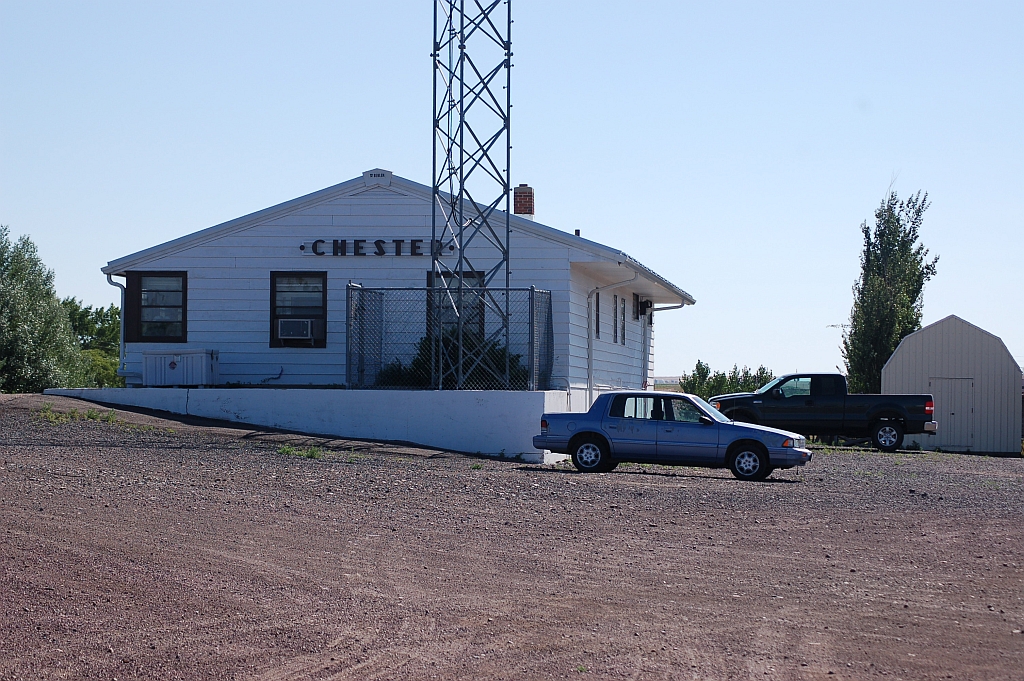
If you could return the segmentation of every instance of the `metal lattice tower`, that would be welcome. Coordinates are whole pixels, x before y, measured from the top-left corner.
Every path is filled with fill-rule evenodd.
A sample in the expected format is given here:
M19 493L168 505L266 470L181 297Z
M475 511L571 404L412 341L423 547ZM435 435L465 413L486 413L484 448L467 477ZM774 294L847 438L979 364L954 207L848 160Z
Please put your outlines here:
M433 344L432 368L435 388L471 388L482 379L509 387L509 283L510 144L511 0L434 0L434 60L432 269L428 321Z

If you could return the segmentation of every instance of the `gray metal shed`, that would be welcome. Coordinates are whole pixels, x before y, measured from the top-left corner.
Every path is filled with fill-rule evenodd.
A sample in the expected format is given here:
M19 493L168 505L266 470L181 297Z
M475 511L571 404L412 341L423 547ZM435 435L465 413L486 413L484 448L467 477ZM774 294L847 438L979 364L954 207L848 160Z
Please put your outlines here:
M1003 453L1021 453L1022 413L1021 370L1000 338L952 314L905 337L881 371L883 394L930 393L934 396L938 432L934 436L923 435L907 436L906 444L917 442L924 449Z

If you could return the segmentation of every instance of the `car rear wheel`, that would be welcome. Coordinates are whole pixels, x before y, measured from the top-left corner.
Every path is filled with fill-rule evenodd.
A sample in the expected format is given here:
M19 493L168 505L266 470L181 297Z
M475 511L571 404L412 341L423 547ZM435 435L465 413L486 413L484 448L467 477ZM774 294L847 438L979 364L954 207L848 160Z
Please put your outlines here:
M737 448L730 460L730 469L736 478L745 481L757 481L765 479L772 471L768 459L767 453L760 447L753 445L745 445Z
M575 441L571 449L571 459L574 466L581 472L589 473L594 472L604 472L614 467L610 459L606 444L597 437L583 437Z
M875 447L881 451L890 452L894 452L902 445L904 432L900 424L896 421L879 421L872 430L872 440Z

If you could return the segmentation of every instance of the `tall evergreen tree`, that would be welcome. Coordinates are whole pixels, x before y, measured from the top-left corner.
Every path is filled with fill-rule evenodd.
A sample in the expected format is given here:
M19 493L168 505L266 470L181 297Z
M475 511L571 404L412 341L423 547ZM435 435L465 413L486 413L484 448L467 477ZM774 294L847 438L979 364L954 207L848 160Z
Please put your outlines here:
M861 258L861 274L853 288L854 300L849 323L843 338L842 351L847 370L850 392L881 393L881 370L903 338L921 327L924 284L935 275L938 256L928 261L928 250L918 242L924 213L930 205L927 194L918 193L901 202L892 190L875 212L875 224L873 230L866 221L861 226L864 242Z
M0 226L0 392L38 392L48 387L65 387L85 385L88 380L78 342L73 332L66 313L57 297L53 284L53 272L44 266L32 241L25 235L12 243L7 226Z

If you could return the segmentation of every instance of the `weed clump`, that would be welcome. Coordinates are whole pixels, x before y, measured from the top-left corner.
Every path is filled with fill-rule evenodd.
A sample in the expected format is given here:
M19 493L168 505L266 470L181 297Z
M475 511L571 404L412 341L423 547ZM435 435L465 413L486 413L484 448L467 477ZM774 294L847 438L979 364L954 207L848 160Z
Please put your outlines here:
M297 448L286 444L278 448L277 453L287 456L295 456L308 459L319 460L323 458L324 451L319 447L314 446L303 449Z
M37 413L41 419L51 424L55 425L84 420L102 422L110 424L114 424L118 422L115 410L109 410L105 414L94 408L90 408L83 413L74 408L67 412L54 411L53 402L45 402Z

